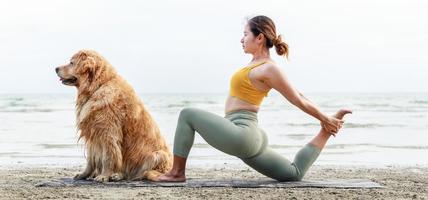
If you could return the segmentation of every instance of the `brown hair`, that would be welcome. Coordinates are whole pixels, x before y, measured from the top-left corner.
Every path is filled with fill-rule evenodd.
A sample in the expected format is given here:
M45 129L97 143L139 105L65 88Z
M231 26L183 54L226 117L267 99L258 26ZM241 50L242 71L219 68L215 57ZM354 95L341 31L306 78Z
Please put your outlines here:
M274 46L276 51L278 55L283 56L284 56L288 59L289 50L288 45L284 42L283 42L281 37L280 35L276 36L276 30L274 22L268 17L266 16L260 15L252 18L248 20L248 24L251 31L255 36L258 36L259 34L263 34L266 39L266 46L268 49Z

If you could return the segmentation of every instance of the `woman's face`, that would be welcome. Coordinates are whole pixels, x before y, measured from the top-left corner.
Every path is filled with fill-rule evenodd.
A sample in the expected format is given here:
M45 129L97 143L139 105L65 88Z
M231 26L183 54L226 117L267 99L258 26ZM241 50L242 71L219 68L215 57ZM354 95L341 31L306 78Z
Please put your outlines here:
M258 48L260 48L260 39L261 36L256 37L251 31L249 25L247 24L244 29L244 35L241 40L241 42L244 52L252 54L257 51Z

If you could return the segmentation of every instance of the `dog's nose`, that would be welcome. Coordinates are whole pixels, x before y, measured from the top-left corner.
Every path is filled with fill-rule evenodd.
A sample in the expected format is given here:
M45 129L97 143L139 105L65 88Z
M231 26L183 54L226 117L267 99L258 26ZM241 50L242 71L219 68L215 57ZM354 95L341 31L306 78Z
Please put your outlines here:
M56 67L55 70L57 74L59 70L59 67Z

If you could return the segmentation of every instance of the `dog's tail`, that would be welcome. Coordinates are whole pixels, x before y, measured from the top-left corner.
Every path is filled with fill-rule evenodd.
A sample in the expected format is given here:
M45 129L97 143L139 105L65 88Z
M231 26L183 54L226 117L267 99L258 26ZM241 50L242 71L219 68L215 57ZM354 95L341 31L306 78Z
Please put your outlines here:
M149 156L144 159L144 162L138 171L138 172L135 177L129 178L132 180L138 180L147 179L153 181L157 180L158 177L162 174L170 170L172 166L172 156L170 152L169 154L169 151L160 150L154 152Z

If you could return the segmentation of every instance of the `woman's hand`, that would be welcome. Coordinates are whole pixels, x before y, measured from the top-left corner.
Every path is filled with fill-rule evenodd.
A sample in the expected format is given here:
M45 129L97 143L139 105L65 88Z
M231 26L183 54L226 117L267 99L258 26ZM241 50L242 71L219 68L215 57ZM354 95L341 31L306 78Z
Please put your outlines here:
M335 137L339 129L342 128L344 121L336 118L334 117L330 117L330 116L325 119L327 120L322 121L321 124L322 128L327 132L331 134Z

